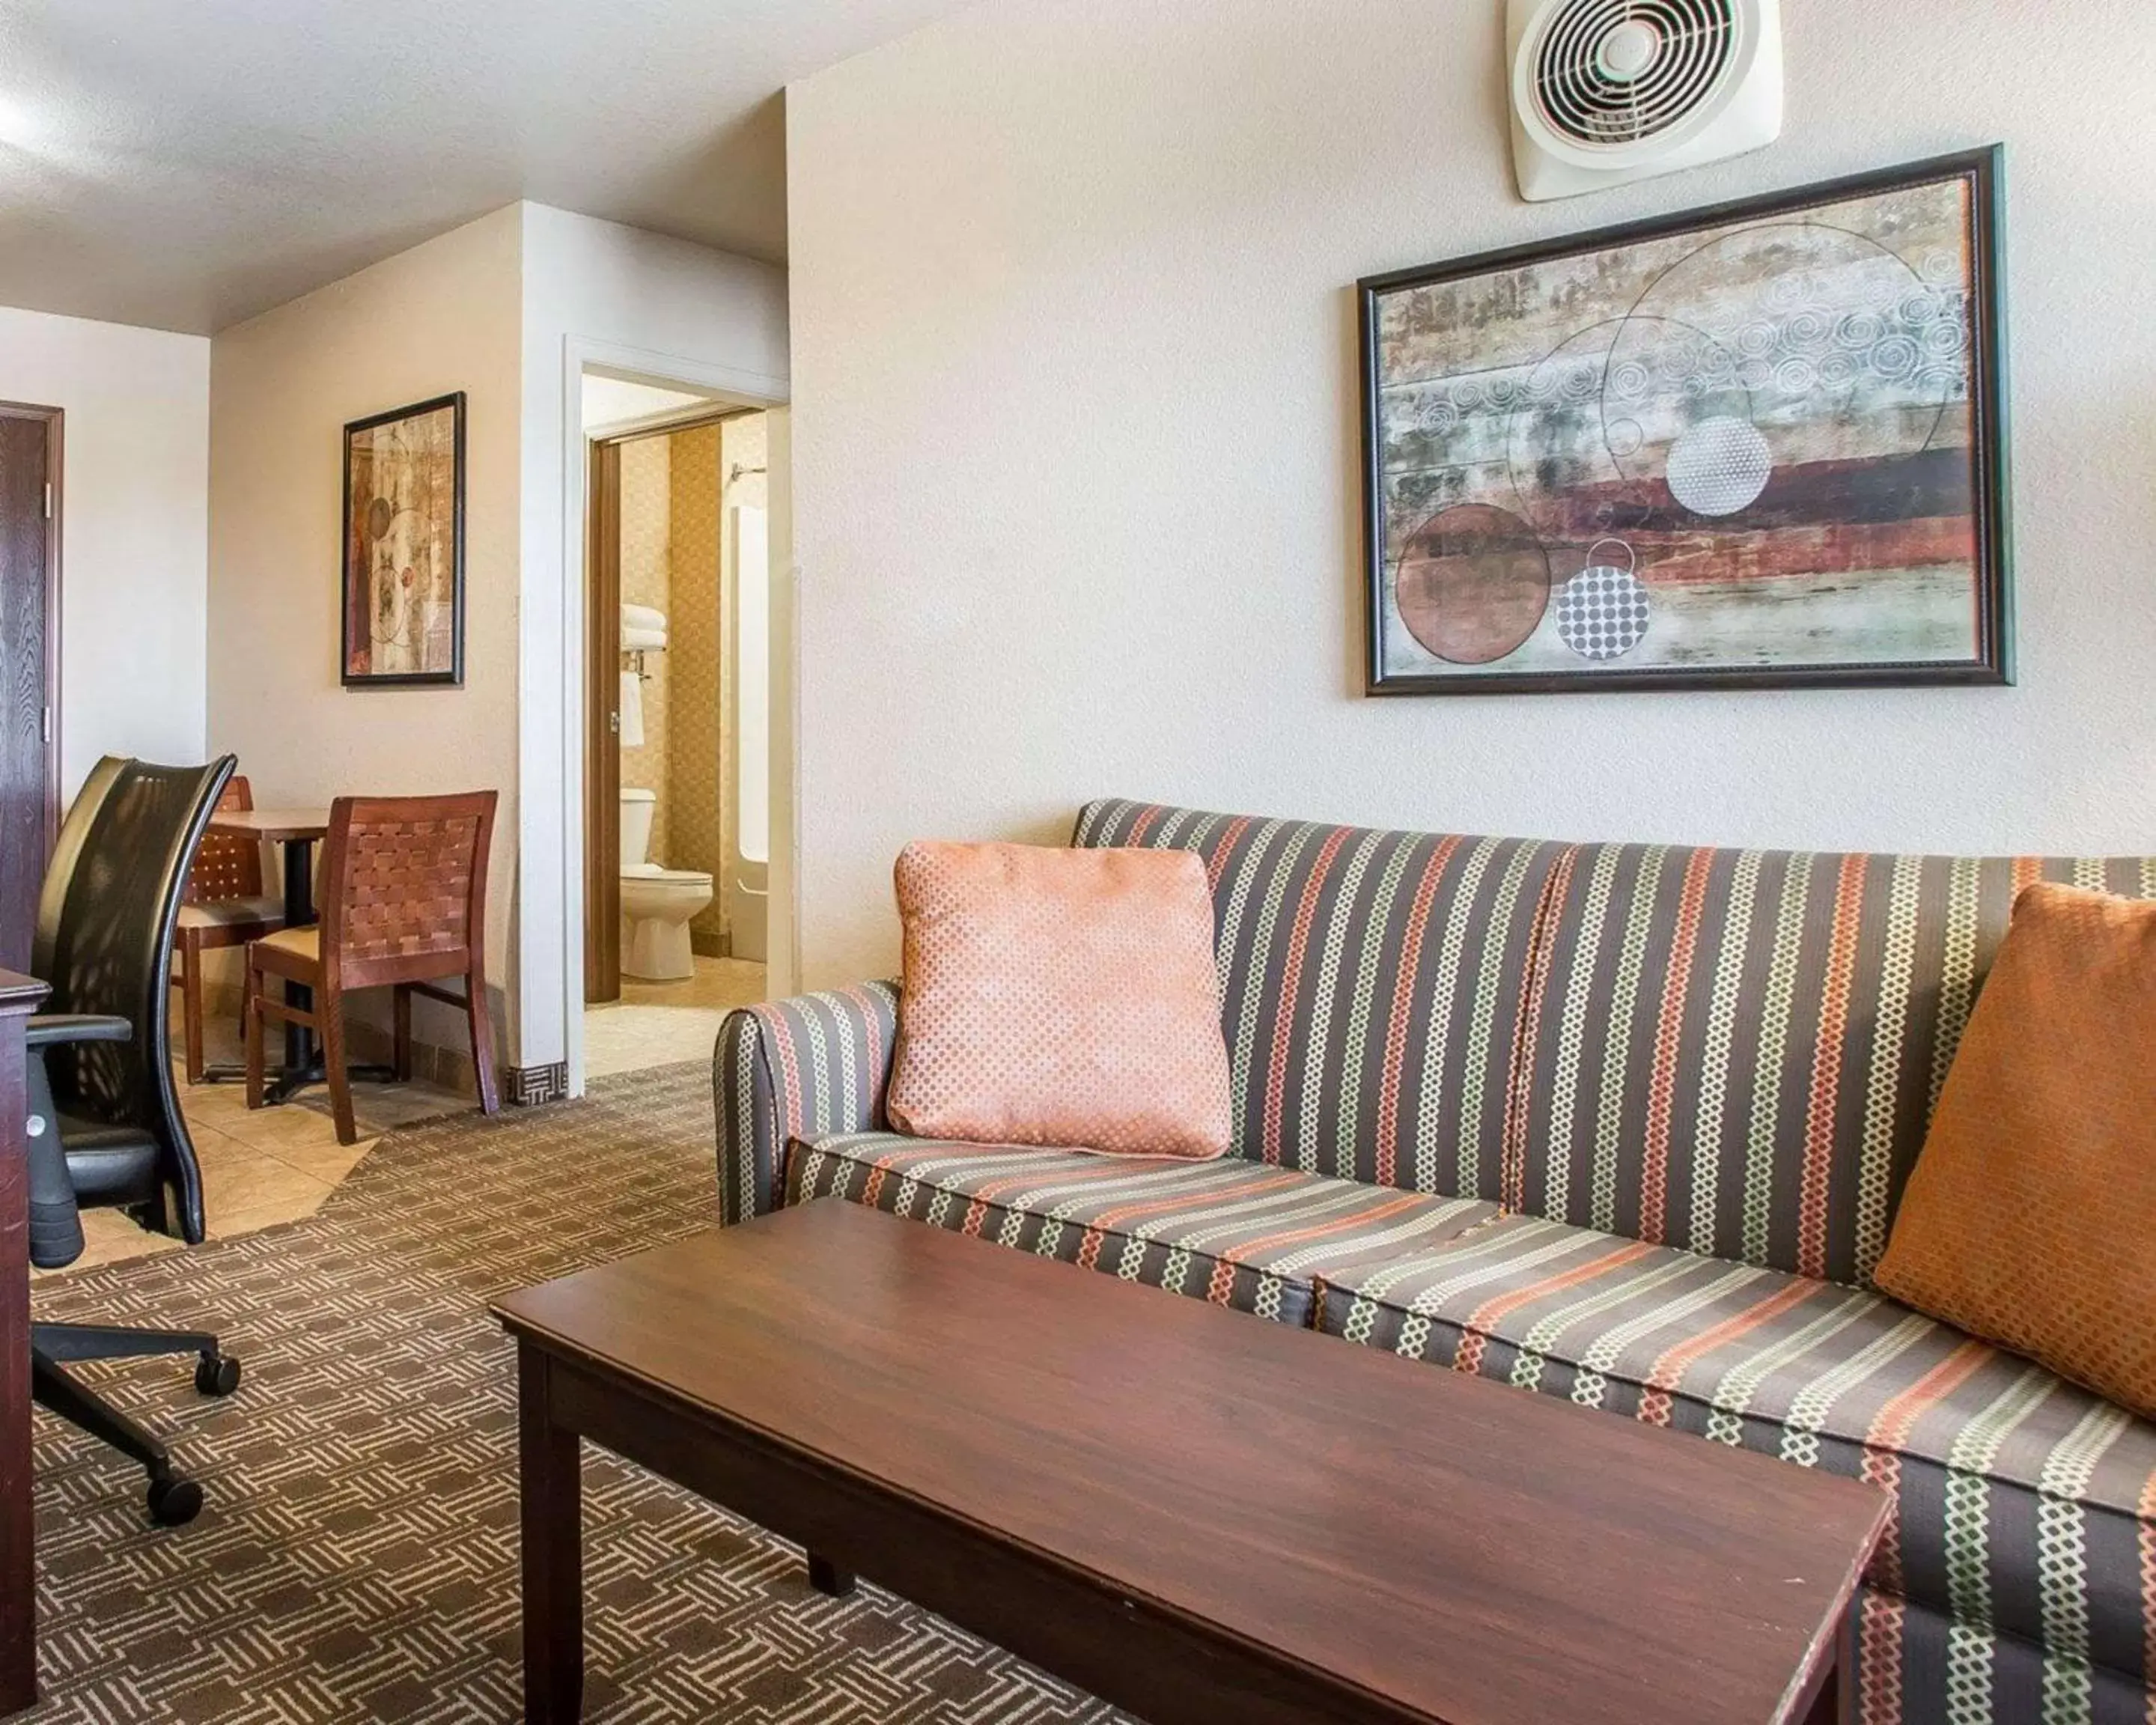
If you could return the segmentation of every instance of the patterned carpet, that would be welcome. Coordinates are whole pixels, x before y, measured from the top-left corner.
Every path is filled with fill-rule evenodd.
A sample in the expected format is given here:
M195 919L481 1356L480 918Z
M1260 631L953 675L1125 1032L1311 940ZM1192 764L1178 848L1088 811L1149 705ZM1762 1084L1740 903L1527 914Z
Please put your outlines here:
M195 1325L217 1329L246 1363L246 1383L228 1403L198 1399L183 1361L86 1368L109 1394L167 1436L208 1499L199 1521L178 1531L148 1527L133 1466L40 1414L37 1434L43 1702L24 1721L160 1722L511 1721L521 1717L512 1353L485 1308L492 1296L707 1225L716 1214L709 1070L701 1063L601 1081L586 1102L494 1121L457 1116L388 1137L313 1219L228 1243L81 1273L38 1287L39 1318ZM588 1719L657 1725L675 1721L747 1725L1111 1725L1113 1712L937 1620L870 1589L843 1603L810 1592L797 1551L624 1463L587 1450Z

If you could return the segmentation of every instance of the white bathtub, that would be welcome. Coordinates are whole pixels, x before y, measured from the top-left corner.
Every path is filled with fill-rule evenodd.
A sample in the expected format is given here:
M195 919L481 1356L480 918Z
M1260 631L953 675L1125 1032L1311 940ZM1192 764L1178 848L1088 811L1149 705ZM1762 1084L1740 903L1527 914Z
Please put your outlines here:
M732 953L735 958L758 963L767 962L767 939L768 867L766 860L737 858L730 911Z

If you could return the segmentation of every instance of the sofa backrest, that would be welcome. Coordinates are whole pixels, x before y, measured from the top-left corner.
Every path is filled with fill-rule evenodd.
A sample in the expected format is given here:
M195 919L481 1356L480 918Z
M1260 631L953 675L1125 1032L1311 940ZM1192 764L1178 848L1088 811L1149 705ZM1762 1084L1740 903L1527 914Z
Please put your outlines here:
M1191 849L1204 857L1214 888L1224 1018L1235 1081L1236 1154L1380 1183L1491 1199L1524 1213L1854 1285L1868 1280L2017 891L2039 878L2156 899L2156 858L1988 860L1553 843L1363 831L1111 801L1085 812L1077 843Z
M1648 1241L1856 1285L1870 1278L1973 1005L2021 887L2041 877L2136 896L2156 896L2156 860L1958 859L1921 855L1801 854L1597 844L1569 851L1553 875L1516 1069L1517 1124L1502 1202L1523 1211Z
M1234 1081L1235 1155L1402 1189L1496 1199L1502 1174L1508 1091L1538 908L1564 847L1534 842L1371 830L1106 801L1089 807L1078 823L1078 845L1191 850L1204 858L1213 885L1224 1023Z

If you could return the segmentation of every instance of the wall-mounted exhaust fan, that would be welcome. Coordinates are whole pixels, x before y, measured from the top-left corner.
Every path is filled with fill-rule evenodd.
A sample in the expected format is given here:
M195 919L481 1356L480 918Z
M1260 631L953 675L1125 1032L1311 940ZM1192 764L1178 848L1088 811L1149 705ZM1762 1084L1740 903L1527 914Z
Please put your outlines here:
M1569 196L1699 165L1764 146L1779 136L1784 110L1779 0L1509 0L1508 28L1516 165L1522 197L1537 201Z

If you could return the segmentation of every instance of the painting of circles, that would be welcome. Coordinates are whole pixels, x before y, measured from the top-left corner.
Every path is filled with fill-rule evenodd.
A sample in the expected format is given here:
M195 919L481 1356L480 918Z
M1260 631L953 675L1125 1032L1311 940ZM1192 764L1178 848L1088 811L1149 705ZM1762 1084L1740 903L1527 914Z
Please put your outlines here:
M1481 693L1575 689L2011 681L1998 234L2002 186L1995 148L1585 236L1373 278L1363 283L1369 685L1373 693Z

